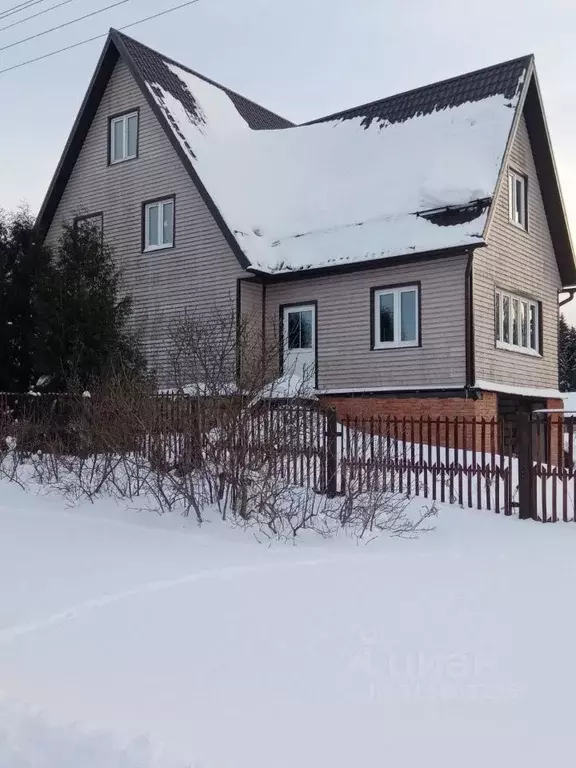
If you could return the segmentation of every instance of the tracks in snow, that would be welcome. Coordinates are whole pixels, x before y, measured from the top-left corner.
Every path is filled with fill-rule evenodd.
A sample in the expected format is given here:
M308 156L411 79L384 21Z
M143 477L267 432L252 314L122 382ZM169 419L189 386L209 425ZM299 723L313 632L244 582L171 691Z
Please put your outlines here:
M223 579L250 574L287 570L302 567L308 567L369 560L365 555L343 555L325 558L296 561L289 563L276 563L240 566L232 566L223 568L209 569L188 574L173 579L157 580L113 594L108 594L80 603L41 619L24 622L0 630L0 646L11 643L15 640L62 624L79 618L95 610L147 594L153 594L188 584L214 579Z

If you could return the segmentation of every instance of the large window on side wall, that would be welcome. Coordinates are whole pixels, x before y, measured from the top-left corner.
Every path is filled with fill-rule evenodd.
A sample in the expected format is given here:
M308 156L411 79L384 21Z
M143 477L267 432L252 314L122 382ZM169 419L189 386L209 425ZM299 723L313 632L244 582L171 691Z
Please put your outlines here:
M541 355L541 305L539 301L498 289L495 294L495 315L496 347L533 355Z
M372 349L384 349L420 346L420 284L404 284L372 289Z

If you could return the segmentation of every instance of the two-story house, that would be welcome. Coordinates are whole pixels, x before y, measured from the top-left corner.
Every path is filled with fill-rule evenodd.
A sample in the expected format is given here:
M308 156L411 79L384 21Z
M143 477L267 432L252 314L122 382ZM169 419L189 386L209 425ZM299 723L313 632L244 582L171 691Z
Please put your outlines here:
M298 126L114 30L110 34L38 218L49 243L57 239L62 222L83 216L97 220L117 257L135 305L136 320L145 328L148 354L161 373L169 323L186 308L209 312L232 302L238 318L248 311L260 315L264 334L275 323L281 330L280 368L293 368L314 382L320 397L337 405L340 413L495 416L517 409L559 405L557 348L558 292L576 284L576 267L533 60L530 55L299 125Z

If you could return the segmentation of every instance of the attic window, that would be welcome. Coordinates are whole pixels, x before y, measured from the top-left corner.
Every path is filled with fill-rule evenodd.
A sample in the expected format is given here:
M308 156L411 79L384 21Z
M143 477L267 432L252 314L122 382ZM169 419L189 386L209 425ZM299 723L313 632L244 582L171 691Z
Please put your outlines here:
M527 181L526 177L511 170L509 172L509 214L511 223L526 230L527 228Z
M103 244L103 213L94 213L76 217L74 220L74 230L76 234L81 233L89 233L99 238L101 244Z
M115 164L128 160L136 158L138 153L138 112L135 111L111 118L109 131L110 163Z

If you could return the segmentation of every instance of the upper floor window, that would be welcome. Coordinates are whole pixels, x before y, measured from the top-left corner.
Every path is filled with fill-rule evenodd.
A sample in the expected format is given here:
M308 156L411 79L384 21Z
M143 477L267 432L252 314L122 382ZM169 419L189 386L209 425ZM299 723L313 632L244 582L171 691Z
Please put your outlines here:
M94 231L101 235L103 232L103 213L93 213L95 214L90 214L79 216L74 219L74 226L77 231Z
M419 346L419 285L410 285L408 286L398 286L373 290L373 348L377 349Z
M496 347L533 354L540 354L540 305L537 301L503 291L497 291L495 297L496 337Z
M174 231L175 197L169 198L153 201L144 204L144 251L150 251L174 247Z
M110 163L113 164L136 158L138 151L138 112L136 111L110 118Z
M510 221L514 224L524 229L527 229L527 177L510 170L509 173L509 211Z
M98 237L102 246L103 242L103 213L94 213L76 217L74 220L74 229L76 233L91 233Z

